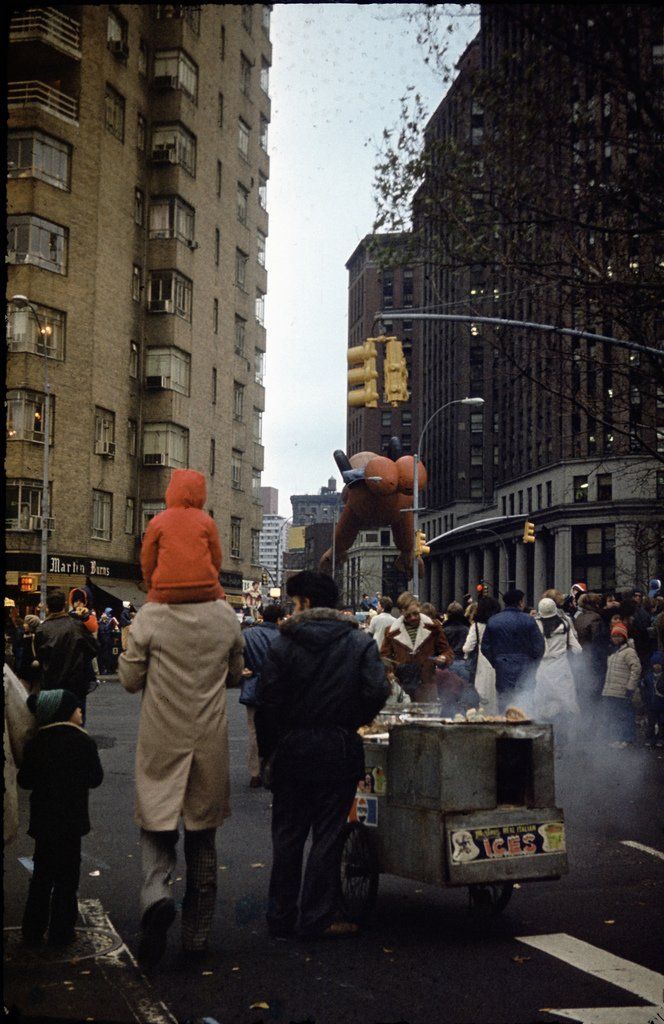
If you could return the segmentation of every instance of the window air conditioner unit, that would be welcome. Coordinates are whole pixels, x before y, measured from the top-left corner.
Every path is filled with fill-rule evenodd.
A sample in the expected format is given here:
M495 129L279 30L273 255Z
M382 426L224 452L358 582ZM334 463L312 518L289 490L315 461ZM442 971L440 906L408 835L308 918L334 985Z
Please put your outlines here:
M165 453L144 453L144 465L149 466L157 466L166 464L166 457Z
M146 376L145 383L146 389L155 390L166 389L170 382L169 378L161 376L152 375Z
M177 154L175 146L171 145L158 145L153 148L152 153L152 163L177 163Z
M28 520L28 529L32 531L41 531L42 527L42 516L30 516Z
M109 458L114 458L116 450L116 443L114 442L101 441L95 444L95 453Z
M173 313L173 305L172 300L154 300L150 302L149 309L150 312L154 312Z
M21 260L18 253L14 251L10 252L6 252L5 259L6 264L15 264L22 261Z
M174 89L178 87L178 76L160 75L162 76L154 76L153 83L154 87L158 89Z
M127 43L123 40L110 40L108 44L110 51L115 57L126 60L129 54L129 49Z

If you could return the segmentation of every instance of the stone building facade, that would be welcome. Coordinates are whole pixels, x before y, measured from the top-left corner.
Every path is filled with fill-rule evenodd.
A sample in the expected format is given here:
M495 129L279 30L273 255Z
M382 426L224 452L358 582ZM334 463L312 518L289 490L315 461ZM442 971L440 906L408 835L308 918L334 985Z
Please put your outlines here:
M231 599L241 600L241 580L254 576L259 558L264 391L266 266L270 37L270 4L189 6L167 5L74 6L28 10L13 15L9 31L8 84L8 294L28 297L41 321L53 328L45 354L33 315L10 304L8 322L7 567L9 592L17 591L18 576L35 575L38 590L39 540L33 526L40 514L43 442L39 429L46 389L51 397L51 517L49 585L79 583L88 574L114 592L128 592L136 579L140 540L149 519L164 507L164 495L172 469L190 467L204 472L208 483L207 510L216 518L224 554L222 580Z

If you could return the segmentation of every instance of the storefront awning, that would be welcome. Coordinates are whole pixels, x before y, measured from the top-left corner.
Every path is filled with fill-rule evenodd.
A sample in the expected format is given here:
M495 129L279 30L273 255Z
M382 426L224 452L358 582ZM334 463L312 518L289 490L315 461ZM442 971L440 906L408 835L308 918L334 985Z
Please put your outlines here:
M123 608L123 601L129 601L137 611L147 601L147 594L139 588L134 581L117 581L105 583L102 588L88 576L87 585L92 594L95 610L101 610L106 607L111 607L115 617L119 618Z

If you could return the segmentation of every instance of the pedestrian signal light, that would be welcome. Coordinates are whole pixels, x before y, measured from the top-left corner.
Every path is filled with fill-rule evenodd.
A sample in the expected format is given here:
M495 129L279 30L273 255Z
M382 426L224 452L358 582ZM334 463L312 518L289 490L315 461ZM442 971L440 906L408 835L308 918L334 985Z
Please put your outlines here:
M535 524L530 521L526 521L524 528L523 536L522 540L524 544L527 543L535 543Z
M384 371L384 401L396 407L400 402L407 402L411 396L408 390L408 373L406 360L404 356L402 342L395 338L387 338L385 342Z
M476 585L476 590L478 598L484 596L488 595L488 584L481 582Z
M430 548L426 543L426 535L424 531L417 531L415 539L415 553L418 557L425 556L430 554Z
M350 368L348 372L348 406L353 407L377 408L379 396L376 384L378 376L376 365L376 345L370 338L363 345L349 348L347 352L347 361Z

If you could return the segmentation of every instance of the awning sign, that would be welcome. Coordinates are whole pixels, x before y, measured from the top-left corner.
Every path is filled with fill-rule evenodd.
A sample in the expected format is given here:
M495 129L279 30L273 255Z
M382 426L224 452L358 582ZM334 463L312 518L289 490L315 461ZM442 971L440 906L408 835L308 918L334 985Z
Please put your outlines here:
M374 796L356 796L348 816L348 821L352 823L357 822L370 827L377 827L378 823L378 799Z
M451 832L449 836L451 858L453 863L462 863L547 854L566 853L565 829L563 821L550 821L542 823L507 825L474 829L457 829Z

